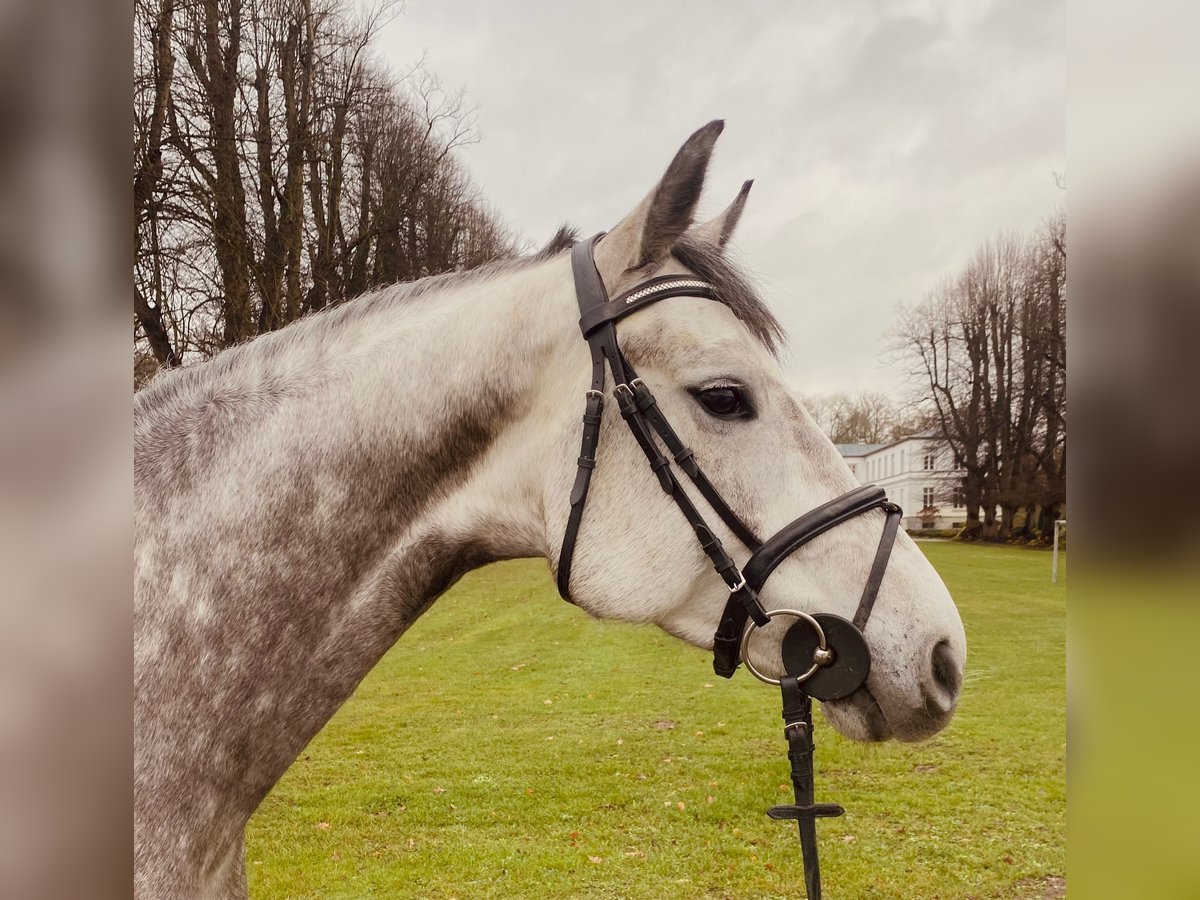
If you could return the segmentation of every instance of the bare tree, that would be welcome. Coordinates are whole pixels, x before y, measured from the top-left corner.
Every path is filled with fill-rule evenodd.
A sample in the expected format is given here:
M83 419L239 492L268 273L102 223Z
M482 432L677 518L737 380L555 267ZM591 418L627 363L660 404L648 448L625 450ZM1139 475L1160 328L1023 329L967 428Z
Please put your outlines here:
M279 327L304 314L349 299L376 285L479 264L515 252L514 240L495 211L488 206L457 159L454 150L475 139L474 114L461 91L446 91L421 62L410 71L392 75L370 54L379 30L400 8L398 0L382 0L364 10L349 0L137 0L135 11L135 343L140 381L157 365L174 366Z
M887 395L880 392L864 391L852 396L842 393L804 396L803 400L806 407L817 423L836 444L861 443L874 444L885 443L903 436L902 420L898 405Z
M961 484L946 488L960 490L967 513L966 537L1006 541L1018 531L1026 538L1043 537L1065 499L1065 416L1065 228L1059 215L1032 241L1004 235L985 244L958 276L943 283L921 303L906 310L895 332L895 347L909 363L914 405L928 414L940 442L952 451L964 475Z

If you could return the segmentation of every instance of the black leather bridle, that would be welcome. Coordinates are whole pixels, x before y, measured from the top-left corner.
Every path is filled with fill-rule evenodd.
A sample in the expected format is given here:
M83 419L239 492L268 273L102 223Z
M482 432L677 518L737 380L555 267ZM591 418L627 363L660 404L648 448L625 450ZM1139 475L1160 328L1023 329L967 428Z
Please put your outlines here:
M624 357L617 340L616 323L626 316L661 300L681 296L717 299L713 286L693 276L671 275L652 278L610 301L592 256L601 234L573 246L572 263L582 332L591 352L592 382L587 392L578 469L570 496L570 511L558 562L557 583L560 594L570 602L570 572L600 436L607 368L614 378L613 394L621 414L665 493L671 496L730 593L713 641L714 672L729 679L743 660L759 679L781 686L796 804L771 808L770 816L798 820L809 899L820 898L820 881L816 853L815 818L842 814L839 805L813 803L812 776L811 701L844 698L863 685L869 672L870 653L862 633L873 608L899 528L902 511L875 485L863 485L810 510L762 542L704 475L692 450L684 445L657 404L652 392ZM808 614L794 609L764 610L758 595L769 576L787 557L821 534L874 508L885 511L884 531L852 621L830 613ZM786 674L777 680L764 676L747 660L744 648L754 627L762 627L781 614L799 619L784 636L783 653ZM740 569L684 490L671 465L672 458L717 515L752 554Z

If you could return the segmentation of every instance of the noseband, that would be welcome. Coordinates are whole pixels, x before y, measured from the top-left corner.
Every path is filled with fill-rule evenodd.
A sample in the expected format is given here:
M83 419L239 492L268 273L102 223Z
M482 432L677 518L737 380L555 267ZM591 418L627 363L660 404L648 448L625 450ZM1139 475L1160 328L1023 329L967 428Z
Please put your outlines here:
M871 614L903 514L881 487L862 485L805 513L762 542L703 474L692 450L682 443L649 389L620 352L615 322L662 299L683 296L717 299L713 286L692 276L659 276L643 282L611 301L593 260L594 249L602 234L572 248L572 264L582 332L591 352L592 380L586 398L580 454L557 571L558 592L568 601L572 562L596 456L601 427L607 366L614 378L613 394L620 412L665 493L673 499L730 593L713 640L714 672L729 679L743 660L756 678L781 687L796 804L769 809L770 817L798 820L809 900L821 897L814 819L843 813L841 806L813 803L811 701L846 698L866 682L871 659L863 631ZM822 533L876 508L886 514L882 537L852 621L830 613L809 614L795 609L765 610L758 596L770 574L789 556ZM779 615L797 619L783 640L784 677L771 679L755 668L745 652L752 634ZM751 554L740 569L682 487L671 464L671 459L689 478L706 502Z

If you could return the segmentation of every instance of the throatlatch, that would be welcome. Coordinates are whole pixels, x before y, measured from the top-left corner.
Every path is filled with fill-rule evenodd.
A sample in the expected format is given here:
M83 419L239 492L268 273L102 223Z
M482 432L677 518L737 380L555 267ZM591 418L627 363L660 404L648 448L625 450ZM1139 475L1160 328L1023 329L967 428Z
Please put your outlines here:
M592 380L585 397L581 448L558 565L557 584L561 596L570 602L570 573L600 437L607 372L614 376L613 398L663 491L673 499L730 593L713 641L714 672L730 679L742 661L759 680L781 687L795 804L769 809L770 817L798 821L808 900L821 900L815 819L844 813L839 805L814 803L811 698L830 700L845 698L863 686L870 672L870 652L863 633L882 582L899 527L902 511L875 485L860 486L800 516L763 543L703 474L692 450L684 445L662 412L650 390L621 353L616 334L616 321L663 298L686 296L718 299L711 284L690 276L661 276L647 280L610 302L592 254L602 234L575 245L571 254L582 332L591 352ZM845 522L876 509L885 512L883 533L852 622L829 612L812 614L793 609L764 610L758 593L780 563L816 537ZM780 615L797 618L783 640L784 677L769 678L752 664L746 651L752 634ZM751 554L740 569L683 488L672 467L672 460L688 477L710 507Z

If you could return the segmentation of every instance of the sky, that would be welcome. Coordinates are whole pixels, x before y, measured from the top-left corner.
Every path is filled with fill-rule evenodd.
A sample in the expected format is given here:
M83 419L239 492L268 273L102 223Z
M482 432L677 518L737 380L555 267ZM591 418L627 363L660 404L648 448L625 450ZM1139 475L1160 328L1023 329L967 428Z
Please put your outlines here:
M733 245L790 334L782 365L798 388L807 392L877 390L902 397L902 369L886 351L899 304L915 302L965 264L977 246L1000 231L1030 231L1066 201L1054 175L1065 173L1065 5L1057 0L955 0L951 2L740 2L629 0L585 3L562 0L407 0L403 12L381 32L377 53L399 72L421 57L449 88L463 87L477 114L478 141L460 155L488 199L530 247L542 245L564 221L586 234L610 228L652 188L681 143L697 128L716 117L727 121L709 171L698 218L714 216L732 200L744 179L756 180Z

